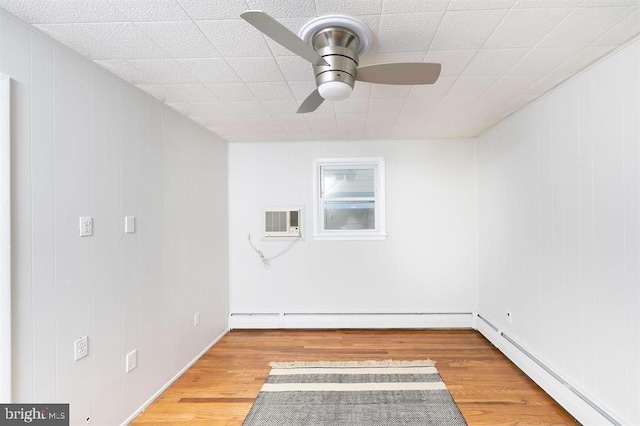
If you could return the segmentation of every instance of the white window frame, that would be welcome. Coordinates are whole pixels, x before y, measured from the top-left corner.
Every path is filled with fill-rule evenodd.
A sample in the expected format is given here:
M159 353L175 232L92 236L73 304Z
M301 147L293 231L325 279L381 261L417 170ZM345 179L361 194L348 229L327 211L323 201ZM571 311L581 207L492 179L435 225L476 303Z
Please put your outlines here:
M314 240L385 240L388 236L386 232L385 199L385 161L383 157L361 157L359 158L327 158L314 160L313 165L314 229L313 236ZM358 198L358 200L374 201L374 212L375 228L370 230L324 230L324 208L321 190L322 178L322 170L336 168L342 169L346 168L359 169L370 168L374 167L375 184L374 197L368 198ZM344 200L331 200L335 201L346 201Z
M12 382L11 333L11 204L10 191L11 187L10 178L11 159L10 140L10 77L0 73L0 401L8 403L12 402L11 387Z

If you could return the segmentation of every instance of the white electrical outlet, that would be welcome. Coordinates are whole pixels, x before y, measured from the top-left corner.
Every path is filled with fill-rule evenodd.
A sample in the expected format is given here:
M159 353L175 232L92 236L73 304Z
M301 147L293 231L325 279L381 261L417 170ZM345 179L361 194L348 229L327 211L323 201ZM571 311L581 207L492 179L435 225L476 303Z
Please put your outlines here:
M126 357L126 373L130 373L129 372L137 367L137 350L133 350L133 351L127 354Z
M506 318L509 323L512 323L512 315L511 311L506 311Z
M194 315L194 326L198 326L200 322L200 313L198 312L197 311Z
M74 360L77 361L82 358L86 357L88 354L88 337L84 336L74 342Z
M79 235L82 237L88 236L92 236L93 234L93 218L91 217L80 217L79 220Z

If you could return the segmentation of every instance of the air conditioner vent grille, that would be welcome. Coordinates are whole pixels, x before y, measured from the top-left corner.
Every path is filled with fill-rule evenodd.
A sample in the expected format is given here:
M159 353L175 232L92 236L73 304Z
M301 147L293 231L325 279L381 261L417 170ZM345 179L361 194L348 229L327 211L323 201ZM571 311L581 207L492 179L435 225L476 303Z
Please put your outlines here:
M287 232L287 211L267 211L265 219L265 231L269 233L274 232Z

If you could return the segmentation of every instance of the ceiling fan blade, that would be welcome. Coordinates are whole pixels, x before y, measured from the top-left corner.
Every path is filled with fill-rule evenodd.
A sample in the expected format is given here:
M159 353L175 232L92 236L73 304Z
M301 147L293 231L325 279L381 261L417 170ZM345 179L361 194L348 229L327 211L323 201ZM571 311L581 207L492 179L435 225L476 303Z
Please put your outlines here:
M314 111L323 103L324 99L319 93L317 89L316 89L305 99L297 111L297 113L305 113Z
M240 15L243 19L263 33L281 45L297 55L305 59L315 65L329 65L314 49L283 25L273 18L264 12L259 10L252 10L244 12Z
M441 64L437 63L388 63L384 64L380 64L358 67L356 71L356 80L374 83L400 85L432 84L438 79L441 69Z

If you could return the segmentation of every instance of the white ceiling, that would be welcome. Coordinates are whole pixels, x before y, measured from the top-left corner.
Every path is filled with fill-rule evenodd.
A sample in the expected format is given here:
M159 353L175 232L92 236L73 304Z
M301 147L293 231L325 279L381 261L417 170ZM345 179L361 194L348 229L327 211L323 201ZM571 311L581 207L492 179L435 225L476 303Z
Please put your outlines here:
M230 141L372 139L475 136L640 32L640 0L214 0L0 0L0 6ZM295 114L297 107L315 87L312 66L267 38L238 17L241 12L251 9L262 9L296 33L311 18L326 14L346 14L360 18L372 29L375 38L371 51L361 58L361 65L386 62L419 61L443 63L441 77L433 86L387 86L358 82L350 99L340 102L325 102L315 113Z

